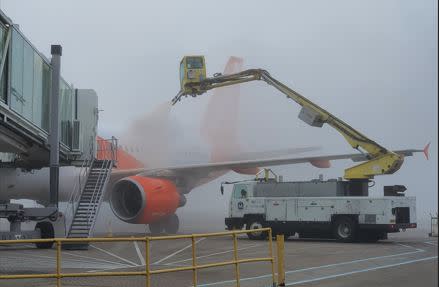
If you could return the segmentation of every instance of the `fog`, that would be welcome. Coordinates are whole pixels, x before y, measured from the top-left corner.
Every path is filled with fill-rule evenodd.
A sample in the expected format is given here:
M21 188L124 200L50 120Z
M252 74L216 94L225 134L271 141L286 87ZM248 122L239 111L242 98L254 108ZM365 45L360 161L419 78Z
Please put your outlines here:
M430 160L426 161L421 154L406 159L401 169L395 175L378 177L371 195L382 195L382 185L402 184L407 186L407 195L417 196L418 223L426 227L430 212L437 212L438 193L437 178L438 115L437 62L437 0L411 1L278 1L270 4L260 1L84 1L41 1L3 0L0 7L44 54L50 55L50 44L57 43L63 45L62 76L78 88L93 88L98 92L100 109L99 130L102 135L133 136L129 129L148 130L137 135L145 138L143 159L148 166L166 165L179 150L198 150L210 152L215 144L224 153L230 152L230 146L246 152L282 149L301 146L323 146L313 155L352 152L351 148L337 132L326 125L320 129L311 127L297 119L299 107L264 83L246 83L238 88L241 97L229 101L229 107L210 101L211 93L195 98L188 98L170 109L166 104L179 90L178 68L182 56L200 54L206 57L208 75L222 71L230 55L244 58L243 68L265 68L275 77L328 110L379 143L390 149L421 148L431 141ZM222 180L242 179L247 177L231 172L222 177L192 191L188 196L188 204L178 211L184 231L224 229L223 219L227 212L230 189L221 197L218 186ZM333 162L332 169L320 170L307 164L277 167L273 169L289 181L315 178L322 173L326 179L342 176L344 168L352 166L350 161ZM136 229L114 220L114 226ZM103 213L111 211L104 207Z

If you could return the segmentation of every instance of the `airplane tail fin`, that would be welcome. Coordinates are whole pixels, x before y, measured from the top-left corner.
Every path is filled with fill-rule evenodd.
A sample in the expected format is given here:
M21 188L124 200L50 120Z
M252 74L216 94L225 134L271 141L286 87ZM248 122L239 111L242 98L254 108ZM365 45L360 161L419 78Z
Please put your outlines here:
M201 129L201 134L209 145L211 154L210 158L211 162L220 161L225 161L230 160L231 155L239 153L240 149L237 137L237 131L239 104L240 88L239 84L231 86L215 89L209 100ZM243 58L233 57L229 58L224 70L224 74L230 74L242 71L243 65Z
M427 160L429 160L429 154L430 142L424 147L423 152Z

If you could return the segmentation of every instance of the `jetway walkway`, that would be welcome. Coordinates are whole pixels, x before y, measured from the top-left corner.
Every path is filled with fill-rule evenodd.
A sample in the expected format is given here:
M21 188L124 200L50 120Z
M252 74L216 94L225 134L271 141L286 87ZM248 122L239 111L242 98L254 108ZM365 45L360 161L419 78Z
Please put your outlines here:
M59 198L59 166L83 166L91 173L87 174L87 185L81 190L80 195L75 202L75 216L69 233L73 234L80 229L80 237L88 237L92 229L102 200L103 192L114 162L114 156L100 161L96 161L97 141L98 102L96 93L90 89L77 89L60 75L62 50L62 45L51 45L51 60L47 59L24 35L17 25L0 10L0 168L21 169L28 171L50 167L48 195L49 199L44 207L29 208L21 204L11 203L8 197L0 203L0 218L6 218L10 223L10 232L0 232L1 238L13 239L22 238L49 238L55 236L51 222L40 222L45 219L55 220L61 215L58 210ZM21 223L29 220L38 221L34 231L21 230ZM76 215L85 211L85 223Z
M51 116L50 107L50 97L52 93L52 64L42 53L38 51L13 22L0 9L0 167L18 167L28 169L40 168L49 166L49 132ZM96 129L98 114L96 93L92 90L76 88L61 77L59 88L60 149L60 165L81 165L84 154L89 154L90 141L96 140Z

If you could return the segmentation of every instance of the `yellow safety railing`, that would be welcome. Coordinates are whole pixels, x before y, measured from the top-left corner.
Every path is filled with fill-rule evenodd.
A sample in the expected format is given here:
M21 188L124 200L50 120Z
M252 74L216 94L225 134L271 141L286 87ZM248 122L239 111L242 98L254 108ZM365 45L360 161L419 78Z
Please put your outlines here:
M146 276L146 287L151 287L151 275L166 273L192 270L193 276L192 275L193 286L197 286L197 270L202 269L231 265L235 265L235 270L236 286L240 287L240 274L239 265L243 263L258 262L270 262L272 276L273 286L276 286L275 269L275 260L273 255L272 236L271 228L260 228L262 229L244 230L212 233L168 236L117 238L65 238L43 239L15 240L1 240L0 244L17 244L54 242L56 245L56 273L31 274L0 275L0 279L21 279L44 278L57 278L57 287L61 287L61 278L113 276ZM144 242L145 246L145 271L115 272L111 271L88 273L81 272L75 273L65 273L61 272L61 256L62 250L61 248L63 243L79 243L102 242L134 242L132 241ZM150 257L150 241L170 240L174 239L191 239L192 245L192 266L179 267L164 269L157 269L151 270ZM220 237L221 236L232 236L233 240L233 249L234 253L233 260L219 262L206 264L198 264L196 253L196 238ZM240 234L249 233L252 232L268 232L268 241L269 257L239 259L238 254L238 247L237 236Z

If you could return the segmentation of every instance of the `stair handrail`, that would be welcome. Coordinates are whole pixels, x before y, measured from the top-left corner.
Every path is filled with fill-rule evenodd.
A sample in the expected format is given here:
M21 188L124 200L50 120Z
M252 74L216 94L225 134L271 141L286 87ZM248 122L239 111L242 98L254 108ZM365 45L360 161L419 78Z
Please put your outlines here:
M110 139L100 139L98 145L98 149L97 154L103 158L100 168L101 171L99 173L94 186L92 195L89 201L89 205L86 214L87 221L88 235L89 235L96 221L96 217L102 201L104 188L109 179L109 174L111 171L112 167L115 162L115 158L117 153L117 140L114 136ZM91 216L94 211L93 217Z
M88 232L88 236L91 236L90 235L93 230L96 223L97 216L99 212L104 195L104 190L109 180L110 176L109 176L111 172L114 161L112 160L105 160L102 165L104 168L105 172L103 175L102 180L102 184L99 185L99 189L95 191L92 197L93 199L93 212L94 210L93 221L91 217L88 217L88 225L89 227ZM97 195L100 193L100 196ZM96 195L95 197L95 193L96 191Z
M64 217L65 220L70 217L69 229L65 225L65 235L67 236L70 231L74 218L76 208L75 204L79 201L82 193L83 185L86 183L89 173L94 161L94 156L95 140L91 136L89 143L89 148L90 146L89 152L82 162L77 178L78 179L74 184L72 191L66 205ZM83 177L86 180L82 181Z
M104 167L107 160L103 160L100 167L100 171L97 178L93 188L93 191L91 197L89 201L89 205L87 209L86 215L87 221L87 227L89 228L88 233L90 233L91 225L91 221L95 219L91 217L93 211L94 213L95 209L95 202L99 192L102 186L103 177L102 177L104 173L102 171L103 167Z

